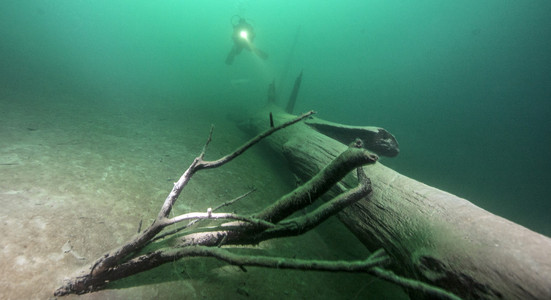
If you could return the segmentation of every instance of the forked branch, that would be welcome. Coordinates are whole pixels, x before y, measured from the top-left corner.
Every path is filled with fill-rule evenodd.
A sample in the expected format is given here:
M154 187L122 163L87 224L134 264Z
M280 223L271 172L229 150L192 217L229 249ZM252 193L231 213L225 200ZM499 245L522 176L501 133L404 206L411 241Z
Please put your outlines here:
M361 142L357 142L342 153L320 172L303 185L287 195L283 196L273 204L250 216L213 212L219 208L234 203L236 199L204 212L196 212L184 214L170 218L169 215L176 200L193 175L199 170L219 167L231 161L264 138L313 114L309 112L276 127L272 127L246 143L230 154L214 161L205 161L204 156L212 137L212 129L202 151L176 183L164 202L155 221L146 229L124 245L105 254L92 264L89 271L68 281L53 293L58 296L74 293L80 294L104 288L108 282L123 278L179 259L191 257L213 257L237 266L253 266L320 271L343 272L368 272L406 287L418 289L436 295L441 295L425 285L415 285L413 281L386 272L381 267L387 264L390 259L381 249L362 261L321 261L245 255L239 255L222 246L231 244L252 245L269 239L301 234L312 229L328 218L353 203L371 194L371 184L361 167L367 164L375 163L378 157L361 148ZM309 206L354 169L357 169L358 185L323 204L311 212L302 216L290 218L293 213ZM171 225L185 221L196 223L206 219L211 220L225 220L217 226L201 227L189 230L188 225L159 235L162 230ZM162 238L174 238L173 247L158 242ZM144 252L144 246L151 244L153 250Z

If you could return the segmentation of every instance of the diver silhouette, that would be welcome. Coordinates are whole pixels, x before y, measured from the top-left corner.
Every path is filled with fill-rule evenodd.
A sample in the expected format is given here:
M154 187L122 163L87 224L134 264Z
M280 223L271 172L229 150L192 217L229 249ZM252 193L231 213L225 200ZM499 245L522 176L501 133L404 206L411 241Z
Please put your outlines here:
M255 36L254 28L243 18L239 16L239 20L237 24L232 23L234 27L232 37L234 43L226 59L226 64L230 65L233 63L235 56L241 53L243 49L249 50L262 59L266 60L268 56L265 52L255 47L253 43Z

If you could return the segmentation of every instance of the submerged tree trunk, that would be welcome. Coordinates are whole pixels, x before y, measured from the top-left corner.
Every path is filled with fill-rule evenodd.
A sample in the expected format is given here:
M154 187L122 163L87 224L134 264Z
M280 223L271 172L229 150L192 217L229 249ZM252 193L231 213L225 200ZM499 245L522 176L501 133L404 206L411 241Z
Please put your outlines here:
M484 210L465 200L402 175L378 162L363 168L373 184L373 193L369 201L361 200L339 213L340 220L371 250L383 248L395 259L394 271L443 288L465 298L476 299L551 299L551 239ZM344 144L317 131L306 122L298 124L267 139L270 147L276 151L282 151L292 170L302 179L309 179L348 147ZM276 125L294 117L270 105L266 110L253 117L244 126L249 130L260 132L269 126L269 113L273 113L273 121ZM333 188L332 193L339 193L353 186L352 178L347 178Z

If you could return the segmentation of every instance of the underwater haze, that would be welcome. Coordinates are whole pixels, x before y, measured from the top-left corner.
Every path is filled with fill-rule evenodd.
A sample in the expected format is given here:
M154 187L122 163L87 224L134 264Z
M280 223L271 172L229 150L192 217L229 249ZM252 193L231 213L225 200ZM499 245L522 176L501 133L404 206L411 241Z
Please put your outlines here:
M397 157L380 159L382 163L407 176L464 198L491 212L551 237L551 17L551 1L472 0L462 1L427 0L423 1L382 0L346 1L235 1L55 0L0 1L0 100L5 108L10 107L19 95L40 96L43 104L27 108L34 113L42 107L60 107L56 99L62 98L79 107L104 107L106 115L116 111L128 111L153 105L161 111L174 111L173 107L200 107L208 112L202 120L207 124L220 122L220 118L246 119L246 113L265 106L268 85L275 79L278 103L286 102L297 74L304 71L295 113L314 109L320 118L345 124L383 127L397 137L401 151ZM232 66L224 62L232 46L232 22L236 15L246 18L256 29L255 45L270 56L264 61L246 50L236 56ZM10 111L3 111L2 118L10 118ZM198 139L194 149L200 149L202 140ZM8 147L3 140L0 135L0 147Z
M0 84L2 89L34 91L39 93L80 95L85 106L87 101L108 101L114 97L128 97L128 105L168 98L195 105L258 107L264 103L266 86L275 78L280 98L286 98L295 76L303 69L305 73L296 111L317 110L321 118L352 125L372 125L386 128L397 137L402 151L399 157L382 161L404 174L463 197L486 209L545 234L551 235L551 224L547 221L551 208L551 155L551 120L551 2L541 1L254 1L2 1L0 13ZM239 55L231 67L223 63L231 44L231 17L236 14L251 20L256 30L256 45L270 55L265 64L246 52Z

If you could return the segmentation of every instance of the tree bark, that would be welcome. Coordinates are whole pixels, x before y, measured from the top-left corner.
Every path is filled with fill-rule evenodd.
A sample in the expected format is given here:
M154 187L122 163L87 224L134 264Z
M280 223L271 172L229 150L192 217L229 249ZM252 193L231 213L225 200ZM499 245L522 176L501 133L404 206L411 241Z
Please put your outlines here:
M368 201L363 199L344 209L337 217L371 250L384 248L394 260L393 270L400 274L437 286L468 299L551 299L551 239L482 209L466 200L402 175L378 162L362 168L372 182L373 193ZM266 140L271 148L283 153L293 171L302 179L310 178L347 148L347 146L315 130L305 122L277 133ZM244 126L248 130L259 132L269 127L268 116L271 111L275 125L295 117L274 106L268 106L265 110L252 117ZM334 187L329 194L330 198L353 186L354 179L349 176Z
M413 279L404 278L380 267L389 264L390 257L381 249L372 253L366 260L350 262L291 259L280 257L249 256L232 253L230 249L219 249L225 245L252 245L270 239L300 235L312 229L328 218L350 205L369 196L372 190L369 178L365 174L361 166L375 163L378 157L362 148L362 142L358 140L307 182L290 193L281 197L271 205L251 216L243 216L230 213L217 213L213 212L246 196L246 194L205 212L188 213L173 217L169 216L173 206L181 192L197 171L219 167L229 162L263 139L279 130L296 123L310 116L312 111L274 127L270 119L270 128L249 141L231 153L215 161L205 161L204 156L212 135L212 130L201 154L197 157L174 185L164 202L154 222L142 232L138 229L138 234L125 244L104 254L93 263L90 268L79 275L67 280L54 293L55 297L73 293L80 294L94 291L104 288L109 282L139 273L185 257L214 257L238 266L257 266L321 271L366 272L406 288L443 299L459 299L456 295L444 290ZM350 173L356 168L357 185L349 189L304 215L292 217L293 213L312 204L324 194L334 185ZM226 221L215 226L199 227L186 232L191 225L203 219L215 220L221 219ZM159 234L164 228L186 220L194 220L178 229ZM163 244L160 240L166 238L173 239L170 244ZM146 251L145 246L152 247Z

